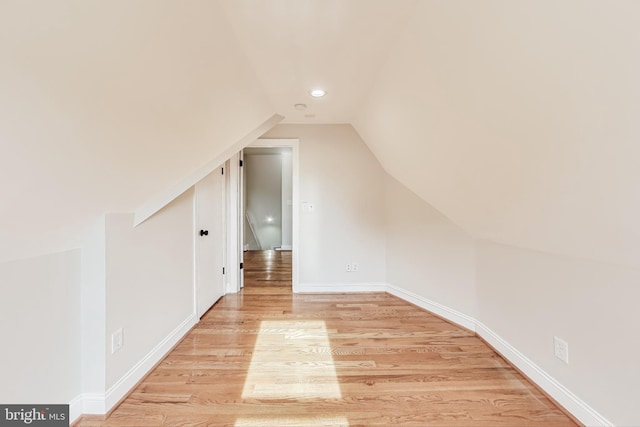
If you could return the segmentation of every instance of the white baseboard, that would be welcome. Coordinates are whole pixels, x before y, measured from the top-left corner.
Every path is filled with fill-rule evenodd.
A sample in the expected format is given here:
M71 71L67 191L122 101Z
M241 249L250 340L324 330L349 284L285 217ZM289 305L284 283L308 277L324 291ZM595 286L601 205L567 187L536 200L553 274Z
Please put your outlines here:
M234 286L230 283L226 282L228 283L225 283L225 295L228 294L233 293L237 293L238 291L235 286Z
M292 245L281 245L279 248L279 250L292 250Z
M596 426L613 427L614 425L533 362L488 327L474 318L443 305L388 283L387 292L468 329L475 332L492 346L512 364L519 369L537 385L547 393L575 417L587 426Z
M179 342L194 325L198 323L198 317L193 313L187 318L159 343L154 348L111 387L107 390L105 398L105 404L106 412L109 412L122 398L126 396L135 385Z
M367 292L386 292L386 283L300 283L294 290L295 293L344 293Z
M76 420L81 414L105 415L129 393L132 389L189 331L198 321L196 314L192 314L187 318L160 342L105 393L86 393L75 398L70 405L70 416L71 420Z
M300 284L295 293L343 293L366 292L387 292L470 330L474 331L491 345L507 359L574 416L587 426L596 426L613 427L614 425L506 341L484 324L463 313L391 284L377 283L352 283L346 284L331 283L327 284ZM93 393L86 393L73 399L70 405L70 417L72 422L82 414L106 414L137 384L198 321L197 316L193 313L177 327L114 385L105 394Z
M386 291L391 294L440 316L454 323L472 331L476 332L476 322L474 318L448 307L396 286L387 283Z
M588 426L600 426L613 427L614 425L547 373L541 368L501 337L481 322L476 321L476 333L485 340L499 352L505 358L524 373L534 382L581 422Z
M82 404L83 414L98 415L103 415L108 412L106 408L105 401L105 393L86 393L82 395Z
M69 424L71 424L77 420L84 412L84 395L80 395L75 397L69 404Z

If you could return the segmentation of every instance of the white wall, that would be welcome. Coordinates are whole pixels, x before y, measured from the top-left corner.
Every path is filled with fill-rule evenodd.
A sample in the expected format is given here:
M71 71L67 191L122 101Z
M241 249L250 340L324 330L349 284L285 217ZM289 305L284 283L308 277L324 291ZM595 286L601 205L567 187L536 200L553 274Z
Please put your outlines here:
M105 390L106 324L106 229L106 216L102 215L94 223L85 237L85 242L82 249L82 288L81 292L82 334L82 371L83 393L92 395L100 400Z
M253 229L262 248L250 248L265 250L281 246L282 242L282 157L279 153L252 154L250 149L246 149L244 157L244 173L246 197L245 211L249 213L252 220ZM251 232L249 228L245 232L245 244L250 242ZM271 223L267 219L271 217Z
M388 176L386 189L387 217L386 254L387 281L393 293L403 297L408 296L393 289L399 288L427 302L426 307L433 301L459 313L435 311L484 334L489 331L503 339L520 354L531 361L603 417L617 425L636 425L640 423L635 406L640 373L637 357L640 347L640 316L635 308L640 297L640 271L633 268L528 250L472 238L447 218L394 179ZM553 336L558 336L569 343L570 364L566 365L554 356ZM587 410L579 409L576 413L594 420ZM564 404L573 405L573 401L567 400ZM530 376L535 372L525 370Z
M106 308L107 347L106 356L106 388L111 387L148 354L175 329L194 314L193 240L194 236L193 213L193 190L189 190L149 220L133 229L133 214L106 214L106 275L107 279ZM111 353L111 335L119 328L124 328L124 348L115 354Z
M577 415L594 423L609 421L616 425L638 425L640 421L636 409L637 385L640 381L640 365L636 362L640 348L640 316L636 308L640 293L640 270L624 266L539 252L472 238L431 206L394 179L388 176L386 191L386 276L391 292L477 331L496 346L496 335L511 347L504 353L530 376L540 380L539 371L522 361L526 358L553 378L540 383L556 394L558 383L584 403L586 407L563 392L554 396ZM566 365L554 356L553 336L557 336L569 343L570 364Z
M370 151L350 125L278 125L262 138L299 138L299 183L300 203L311 202L315 205L315 212L300 212L300 287L309 290L316 288L339 290L352 286L356 289L364 289L366 285L385 283L385 254L384 172ZM359 263L360 271L346 273L346 263Z
M55 403L68 404L82 392L80 285L81 281L81 251L77 249L43 256L8 262L0 263L0 283L2 287L0 332L3 342L3 349L0 353L0 377L2 381L0 388L0 401L4 403Z
M354 126L387 171L474 237L542 251L640 266L640 168L636 167L640 156L640 120L636 119L640 104L640 45L637 41L640 24L640 1L565 0L560 2L486 0L482 1L419 1L402 36L398 39L354 121Z
M25 354L16 346L3 354L12 370L6 377L24 372L24 385L3 380L0 394L12 393L5 399L67 401L84 391L98 402L105 393L105 354L113 325L125 325L125 350L108 361L109 386L186 312L185 294L172 287L191 286L185 265L192 249L169 234L186 231L187 212L160 215L158 221L169 228L152 225L133 231L128 216L110 215L106 231L104 212L131 212L220 154L274 113L216 1L197 0L182 5L170 0L123 2L79 2L72 0L38 3L9 0L0 2L0 233L1 283L8 288L2 302L14 302L7 310L0 310L0 324L13 325L15 310L29 313L23 331L30 331L36 324L59 341L47 351ZM182 251L169 263L162 263L165 247L158 241L162 236ZM40 296L52 297L52 305L39 310L24 310L27 296L40 305ZM81 262L60 261L58 253L81 247ZM59 365L48 373L46 385L29 373L39 374L54 361ZM110 237L109 272L105 277L105 232ZM145 304L131 298L148 292L159 295ZM65 316L51 317L56 305L66 308ZM78 390L76 370L83 372L83 388ZM149 323L157 315L160 323ZM147 246L147 240L161 244Z
M0 192L3 196L0 212L0 261L34 256L82 246L88 228L104 211L131 212L219 154L274 114L257 79L240 50L218 2L202 0L179 4L171 0L94 2L60 1L37 4L19 1L0 1Z
M476 311L479 320L607 418L619 425L640 425L634 402L638 402L638 317L633 306L636 300L640 254L640 173L638 166L640 125L636 115L640 108L640 46L637 42L640 25L640 2L632 1L569 0L560 2L487 0L480 2L419 1L403 35L398 39L354 121L354 126L388 173L480 242L477 246ZM567 367L553 357L553 334L568 340L572 362Z
M622 266L548 254L484 241L476 241L477 275L478 319L507 341L615 425L626 426L640 425L638 407L640 372L638 357L640 353L640 314L638 310L640 271ZM563 338L569 345L569 365L554 357L553 336Z
M469 316L474 316L476 312L475 266L473 239L439 212L390 176L386 176L385 196L386 208L386 253L387 283L453 309Z

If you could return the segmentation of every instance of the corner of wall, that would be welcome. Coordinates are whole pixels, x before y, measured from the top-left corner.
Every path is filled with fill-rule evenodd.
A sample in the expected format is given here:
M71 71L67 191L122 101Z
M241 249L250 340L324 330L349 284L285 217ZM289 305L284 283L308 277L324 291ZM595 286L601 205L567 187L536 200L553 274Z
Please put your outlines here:
M518 268L533 268L515 254L500 259L500 254L493 254L491 267L494 277L485 277L487 268L481 261L485 258L484 241L475 239L399 182L389 176L386 183L386 231L387 287L386 291L476 333L578 419L588 425L613 425L581 398L577 396L532 358L530 348L515 348L519 345L513 342L513 328L507 328L508 335L503 335L503 323L487 322L481 315L492 304L505 299L504 295L490 294L491 302L485 307L487 290L481 287L488 280L498 281L509 290L508 298L512 298L517 286L526 286L526 282L518 283ZM502 306L511 304L508 300L502 302ZM560 268L561 275L570 274ZM530 300L522 304L536 304Z
M106 324L106 250L105 235L106 215L102 215L94 220L85 238L85 242L82 249L82 288L81 292L82 340L82 391L83 395L99 393L103 393L105 388L106 364L105 360Z

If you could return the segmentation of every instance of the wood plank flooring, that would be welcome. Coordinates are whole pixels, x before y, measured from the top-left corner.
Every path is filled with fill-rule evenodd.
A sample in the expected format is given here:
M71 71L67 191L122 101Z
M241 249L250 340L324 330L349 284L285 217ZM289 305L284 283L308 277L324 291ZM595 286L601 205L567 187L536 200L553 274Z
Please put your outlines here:
M245 289L239 294L225 296L208 312L200 323L106 420L83 418L78 426L286 426L305 427L328 426L573 426L577 425L539 391L472 333L385 293L298 295L291 294L291 253L283 250L245 253Z

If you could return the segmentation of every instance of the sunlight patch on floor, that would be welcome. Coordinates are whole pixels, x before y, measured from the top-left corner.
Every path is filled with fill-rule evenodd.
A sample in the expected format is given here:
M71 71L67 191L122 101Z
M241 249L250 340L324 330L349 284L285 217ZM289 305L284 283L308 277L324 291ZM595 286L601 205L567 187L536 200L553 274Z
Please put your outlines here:
M332 354L309 352L312 348L330 348L328 332L324 321L262 321L241 398L289 399L342 398Z

